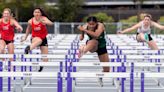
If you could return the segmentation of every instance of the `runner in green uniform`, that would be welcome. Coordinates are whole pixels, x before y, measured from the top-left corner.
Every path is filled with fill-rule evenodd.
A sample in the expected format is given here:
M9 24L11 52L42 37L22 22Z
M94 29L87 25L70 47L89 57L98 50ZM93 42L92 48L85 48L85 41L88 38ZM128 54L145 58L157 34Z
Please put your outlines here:
M87 36L88 34L89 40L87 40L86 45L84 45L80 46L79 51L79 58L81 57L89 51L92 53L95 52L97 52L100 62L109 62L109 59L106 47L105 33L105 29L104 24L97 21L96 17L92 16L87 19L87 23L81 26L78 26L78 29L83 33L80 36L80 40L83 40L84 39L84 35L86 32ZM103 67L103 72L109 72L110 70L110 68L108 67ZM102 80L102 78L99 79Z

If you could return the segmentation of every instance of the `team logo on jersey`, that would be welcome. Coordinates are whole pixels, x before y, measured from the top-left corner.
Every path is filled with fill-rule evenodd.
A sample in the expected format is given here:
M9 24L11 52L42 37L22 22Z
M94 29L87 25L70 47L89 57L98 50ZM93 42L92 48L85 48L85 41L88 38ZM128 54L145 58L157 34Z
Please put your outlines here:
M41 27L35 27L34 30L36 31L40 31L41 29Z
M6 26L1 27L4 29L2 30L9 30L9 26L8 25Z

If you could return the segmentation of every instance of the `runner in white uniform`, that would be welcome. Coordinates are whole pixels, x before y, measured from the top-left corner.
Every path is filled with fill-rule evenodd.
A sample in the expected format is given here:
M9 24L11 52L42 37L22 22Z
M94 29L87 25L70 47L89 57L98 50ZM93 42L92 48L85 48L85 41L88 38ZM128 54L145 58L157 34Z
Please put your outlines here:
M145 15L142 21L141 21L135 25L122 31L117 32L120 34L123 34L134 30L138 29L137 32L137 38L136 36L137 40L137 41L142 42L147 42L147 43L152 50L158 50L158 45L157 47L155 40L154 42L151 36L151 26L153 26L162 30L164 30L164 26L161 25L151 20L152 19L151 15L147 14L145 14Z

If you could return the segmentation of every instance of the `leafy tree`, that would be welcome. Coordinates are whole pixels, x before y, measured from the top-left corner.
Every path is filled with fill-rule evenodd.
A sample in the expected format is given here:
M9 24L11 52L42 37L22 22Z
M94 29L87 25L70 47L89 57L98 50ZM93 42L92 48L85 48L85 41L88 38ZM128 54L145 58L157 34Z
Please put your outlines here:
M5 0L1 2L0 3L0 8L1 12L4 8L8 7L11 8L11 9L15 16L14 17L19 21L26 21L32 16L32 12L34 8L35 7L40 6L45 7L45 0Z
M108 16L106 13L98 12L99 13L94 13L89 15L89 16L87 16L82 20L85 21L86 21L88 17L91 16L95 16L98 20L98 21L103 22L114 22L114 20L112 16Z
M119 21L123 24L123 28L121 29L125 29L132 26L138 22L137 15L136 16L132 16L127 19L123 19ZM131 31L133 32L128 32L131 33L136 33L136 30Z
M146 1L148 0L132 0L136 6L137 10L138 8L137 17L137 21L140 21L140 15L142 8L142 4Z
M74 21L74 18L75 20L77 16L81 9L82 3L83 5L83 0L58 0L57 6L58 8L58 17L59 21L65 22L69 22Z

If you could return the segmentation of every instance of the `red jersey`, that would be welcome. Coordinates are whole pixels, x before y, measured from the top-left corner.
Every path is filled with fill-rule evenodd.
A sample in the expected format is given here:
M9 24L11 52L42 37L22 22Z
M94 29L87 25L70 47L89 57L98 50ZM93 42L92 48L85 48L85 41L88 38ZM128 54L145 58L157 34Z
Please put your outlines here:
M10 20L9 21L9 22L5 24L3 21L3 18L2 21L0 23L0 27L1 39L8 41L10 41L14 40L14 26L11 25Z
M37 24L34 24L33 18L32 20L32 37L41 37L39 38L43 39L47 36L48 32L47 31L46 25L42 24L41 22Z

